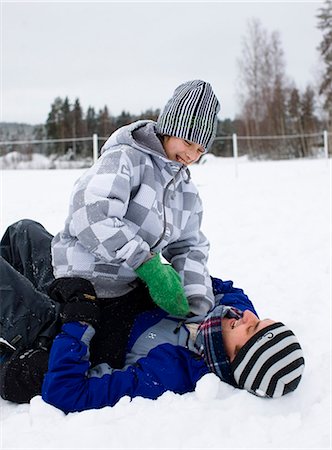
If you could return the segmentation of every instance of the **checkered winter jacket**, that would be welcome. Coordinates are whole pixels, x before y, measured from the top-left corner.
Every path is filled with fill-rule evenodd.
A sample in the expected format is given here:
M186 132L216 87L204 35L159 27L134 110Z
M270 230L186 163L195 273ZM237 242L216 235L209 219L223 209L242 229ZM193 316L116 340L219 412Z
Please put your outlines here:
M64 229L54 237L52 244L52 254L55 277L84 277L92 282L99 297L115 297L125 294L135 287L136 275L134 270L147 260L151 252L156 253L161 252L165 259L170 262L182 278L186 295L193 313L198 314L205 314L214 305L210 278L206 266L209 244L200 229L202 217L202 204L196 188L190 179L189 170L180 163L169 160L155 131L155 121L139 121L121 128L111 135L103 147L101 156L96 163L79 178L74 187L70 202L69 214L66 220Z

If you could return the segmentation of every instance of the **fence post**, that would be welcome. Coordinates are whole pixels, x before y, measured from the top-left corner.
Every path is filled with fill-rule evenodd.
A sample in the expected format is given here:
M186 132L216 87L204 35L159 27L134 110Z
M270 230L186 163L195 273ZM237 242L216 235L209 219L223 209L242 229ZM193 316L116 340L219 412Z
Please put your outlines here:
M97 161L98 157L98 136L95 132L93 135L93 162L95 163Z
M324 154L327 160L328 158L328 133L325 129L323 133L324 141Z
M235 167L235 175L237 178L238 174L238 165L237 167L238 159L238 153L237 138L237 134L235 133L234 132L232 136L233 148L233 155Z

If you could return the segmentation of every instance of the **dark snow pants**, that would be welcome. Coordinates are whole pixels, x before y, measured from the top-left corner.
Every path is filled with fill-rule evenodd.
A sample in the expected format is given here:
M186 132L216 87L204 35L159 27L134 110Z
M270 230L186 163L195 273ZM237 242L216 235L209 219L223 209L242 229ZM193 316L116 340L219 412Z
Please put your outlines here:
M26 219L15 223L8 228L1 241L0 248L1 253L0 262L0 337L17 349L25 349L50 344L61 328L60 315L61 305L50 298L47 294L47 289L53 280L53 274L50 249L52 237L40 223ZM124 364L127 342L135 317L141 312L152 309L155 305L149 295L146 287L142 285L129 293L121 297L110 299L100 299L101 309L101 323L91 344L91 361L93 365L106 362L115 368L121 368Z
M60 305L47 296L47 287L54 280L51 262L50 244L52 237L43 226L36 222L28 220L22 220L14 224L7 229L0 243L0 336L15 349L25 349L37 346L39 341L51 342L59 329L58 321Z

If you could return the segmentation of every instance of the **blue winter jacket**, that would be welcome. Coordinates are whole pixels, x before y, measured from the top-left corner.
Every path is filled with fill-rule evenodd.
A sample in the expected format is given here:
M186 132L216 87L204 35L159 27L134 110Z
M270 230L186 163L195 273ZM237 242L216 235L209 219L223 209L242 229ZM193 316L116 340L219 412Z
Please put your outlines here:
M197 318L185 320L172 317L157 307L153 310L140 314L136 319L129 339L125 366L122 370L112 368L106 363L90 368L89 351L90 342L95 332L91 326L76 322L64 324L61 333L55 338L50 354L48 370L45 376L42 391L42 399L67 413L114 405L124 396L134 397L139 396L155 400L166 391L170 391L181 394L193 391L198 380L209 371L202 357L197 354L185 323L197 321ZM243 310L248 309L257 314L251 302L241 289L234 288L232 281L223 281L212 278L216 304L223 304Z

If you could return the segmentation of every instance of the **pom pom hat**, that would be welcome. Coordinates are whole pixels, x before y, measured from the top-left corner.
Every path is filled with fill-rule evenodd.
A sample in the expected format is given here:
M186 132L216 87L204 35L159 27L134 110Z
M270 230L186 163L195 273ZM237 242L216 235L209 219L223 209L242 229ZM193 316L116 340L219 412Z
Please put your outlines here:
M158 134L172 136L187 140L202 146L205 151L208 151L216 135L217 121L217 115L220 109L218 100L214 93L210 84L201 80L192 80L184 83L177 87L172 97L167 103L157 120L156 130Z

